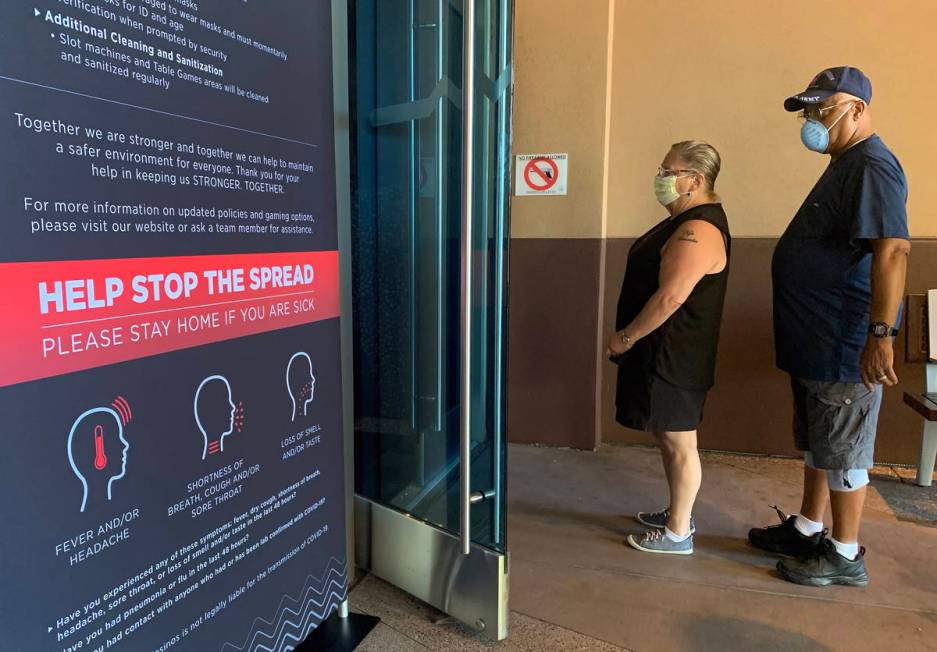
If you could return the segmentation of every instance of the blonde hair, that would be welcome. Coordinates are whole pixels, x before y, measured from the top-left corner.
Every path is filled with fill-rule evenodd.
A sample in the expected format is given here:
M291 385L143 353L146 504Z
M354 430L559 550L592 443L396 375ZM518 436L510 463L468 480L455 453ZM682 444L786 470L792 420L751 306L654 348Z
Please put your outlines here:
M717 150L711 145L703 141L693 140L688 140L673 144L671 150L679 156L687 165L691 169L700 173L704 178L709 194L715 197L715 183L721 168L721 158Z

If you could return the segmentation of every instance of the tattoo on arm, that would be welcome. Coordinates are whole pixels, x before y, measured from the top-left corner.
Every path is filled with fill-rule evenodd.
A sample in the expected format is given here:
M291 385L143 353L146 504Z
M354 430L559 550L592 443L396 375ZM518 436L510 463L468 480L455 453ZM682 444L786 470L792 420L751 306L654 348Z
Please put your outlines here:
M698 243L698 241L695 237L695 232L691 229L687 229L679 236L678 240L687 242Z

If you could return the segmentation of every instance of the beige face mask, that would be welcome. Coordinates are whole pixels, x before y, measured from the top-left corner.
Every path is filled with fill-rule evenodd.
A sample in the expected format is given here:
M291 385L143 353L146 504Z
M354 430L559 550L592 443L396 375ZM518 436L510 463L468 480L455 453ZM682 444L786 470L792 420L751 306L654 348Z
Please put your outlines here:
M690 175L679 175L663 176L659 175L655 176L654 189L656 198L661 205L667 206L677 200L681 195L676 189L676 180Z

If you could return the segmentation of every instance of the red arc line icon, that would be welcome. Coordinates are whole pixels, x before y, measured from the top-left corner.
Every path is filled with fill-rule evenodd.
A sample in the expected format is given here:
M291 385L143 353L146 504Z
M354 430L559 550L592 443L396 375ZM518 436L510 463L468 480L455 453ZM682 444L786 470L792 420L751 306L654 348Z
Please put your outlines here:
M543 157L538 157L528 161L524 169L524 179L526 183L532 190L539 191L543 191L548 190L554 186L558 180L559 174L558 168L555 162L551 159Z

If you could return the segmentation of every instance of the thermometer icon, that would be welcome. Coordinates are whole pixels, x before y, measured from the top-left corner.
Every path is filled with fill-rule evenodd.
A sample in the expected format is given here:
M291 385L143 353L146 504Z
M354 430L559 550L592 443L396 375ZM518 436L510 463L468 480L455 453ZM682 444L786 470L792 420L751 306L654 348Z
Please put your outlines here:
M94 463L97 470L103 470L107 464L107 458L104 451L104 437L103 426L97 424L94 428L95 454L95 458Z

